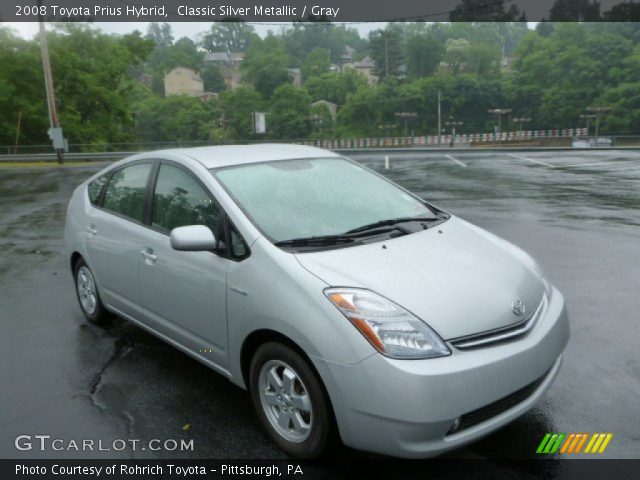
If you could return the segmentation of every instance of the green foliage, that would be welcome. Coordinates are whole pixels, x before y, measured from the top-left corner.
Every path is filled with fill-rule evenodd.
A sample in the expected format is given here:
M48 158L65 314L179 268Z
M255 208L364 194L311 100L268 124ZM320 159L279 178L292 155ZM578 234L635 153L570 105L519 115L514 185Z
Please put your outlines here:
M144 56L147 49L140 39L107 35L88 25L72 23L60 24L54 32L49 34L49 43L52 67L61 123L70 143L117 143L131 140L133 133L133 119L129 106L128 97L136 82L126 75L129 67L140 62ZM33 68L40 68L37 62Z
M301 68L302 77L305 82L310 78L317 77L325 73L328 73L330 69L330 53L328 49L317 48L312 50L303 61Z
M252 120L251 116L252 112L257 112L264 111L264 105L260 94L253 88L249 86L242 86L234 90L223 92L220 97L224 119L224 123L222 126L224 129L224 138L240 139L246 139L253 138L252 129ZM267 118L267 129L269 129L269 118Z
M145 35L136 31L126 35L108 35L88 24L62 23L48 34L58 111L65 134L75 144L119 143L138 140L151 142L226 141L257 140L260 136L252 134L251 112L267 112L267 137L271 139L328 138L332 136L374 136L403 133L404 121L395 114L401 112L416 112L418 116L406 125L418 135L437 133L437 99L440 92L443 124L450 118L463 123L458 132L492 131L495 120L487 111L493 108L512 108L512 116L533 118L528 126L539 129L583 126L587 105L612 106L612 112L601 117L601 133L640 134L640 24L630 23L565 23L541 22L531 31L524 22L432 24L422 23L391 24L371 34L370 41L360 38L355 30L327 23L306 22L260 40L248 24L218 23L203 37L212 49L238 51L248 44L242 68L244 86L227 92L219 65L204 66L202 51L188 37L174 41L170 24L150 24ZM0 29L0 145L14 145L18 115L22 113L20 144L49 144L46 132L49 127L39 42L22 39L4 26ZM200 72L208 91L222 92L218 100L205 102L189 97L163 97L164 73L180 65ZM369 54L376 62L381 80L370 86L364 76L352 67L333 72L331 63L343 64L346 44L357 49L356 58ZM304 87L293 87L286 67L301 67ZM309 106L319 99L339 105L335 122L326 108ZM517 128L508 115L502 118L503 129ZM150 88L137 79L144 73L152 76ZM591 0L575 4L593 8ZM504 8L493 11L510 16Z
M243 72L243 80L250 84L261 94L264 99L269 99L276 88L284 83L289 82L289 75L287 69L288 62L283 43L281 39L273 35L268 35L264 40L256 39L247 50L241 67Z
M306 138L311 131L310 112L310 97L304 89L296 87L289 83L286 83L276 88L273 94L272 103L269 116L267 122L268 133L271 138L286 140Z
M217 22L212 25L210 30L202 36L201 46L211 52L217 51L226 52L241 52L246 50L253 40L259 38L252 26L241 21L233 20L224 20L226 21Z
M403 62L404 58L404 54L402 46L402 29L395 24L391 23L383 30L377 30L371 33L369 39L369 52L376 65L376 75L381 79L396 75L400 66Z
M204 141L209 140L217 117L213 107L196 98L182 95L176 95L164 98L151 96L142 101L137 105L136 118L138 139L142 142Z
M339 63L347 45L360 51L366 50L366 41L361 38L355 29L337 25L327 22L299 22L294 24L293 28L285 31L283 38L286 51L291 56L291 66L301 66L309 53L317 48L330 51L330 62Z
M326 73L318 77L313 77L305 82L305 87L309 93L312 101L321 100L326 100L340 105L344 104L349 94L356 92L360 88L367 88L367 83L364 77L354 69L347 68L338 73Z
M209 64L204 67L201 72L201 76L203 81L205 91L215 92L218 93L226 89L226 85L224 79L223 74L219 66L214 64Z
M443 58L445 50L443 44L437 36L435 32L430 31L407 35L405 42L407 72L409 79L416 79L434 74Z

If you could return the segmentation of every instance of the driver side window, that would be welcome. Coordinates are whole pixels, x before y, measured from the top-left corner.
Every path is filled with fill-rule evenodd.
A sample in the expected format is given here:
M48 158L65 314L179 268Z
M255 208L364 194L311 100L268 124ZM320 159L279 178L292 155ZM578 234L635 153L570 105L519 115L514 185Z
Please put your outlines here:
M213 199L195 179L194 177L182 169L168 164L161 164L159 171L154 194L152 217L152 225L169 231L177 227L189 225L204 225L210 228L217 237L220 231L221 213L217 205Z

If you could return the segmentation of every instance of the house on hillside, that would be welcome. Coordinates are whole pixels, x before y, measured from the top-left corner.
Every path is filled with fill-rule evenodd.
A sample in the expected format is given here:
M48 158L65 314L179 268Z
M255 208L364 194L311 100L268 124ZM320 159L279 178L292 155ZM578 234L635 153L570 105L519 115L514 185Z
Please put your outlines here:
M204 93L204 88L203 81L199 73L185 67L176 67L164 76L165 96L174 95L181 95L198 96Z
M355 49L349 45L346 45L342 54L340 57L340 63L344 64L351 63L353 62L355 57L357 53L356 49Z
M238 87L241 82L241 74L240 67L244 59L244 52L209 52L205 55L204 60L205 64L216 64L220 69L228 89L232 90Z
M361 73L365 78L370 86L378 82L378 79L375 70L376 65L369 55L361 60L354 63L349 63L344 65L343 68L352 68Z

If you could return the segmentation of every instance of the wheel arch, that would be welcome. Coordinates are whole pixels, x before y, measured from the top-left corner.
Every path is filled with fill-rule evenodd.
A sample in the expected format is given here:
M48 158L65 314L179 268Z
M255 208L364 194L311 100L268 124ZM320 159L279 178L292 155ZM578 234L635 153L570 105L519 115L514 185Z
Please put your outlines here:
M72 275L74 274L76 265L79 260L82 259L84 260L83 256L77 251L75 251L71 254L70 259L70 267Z
M323 394L328 405L329 414L334 426L338 432L341 430L337 420L332 400L324 380L311 358L297 343L287 336L277 331L269 329L260 329L252 332L246 337L242 344L240 356L240 365L243 383L246 389L250 391L250 370L251 360L258 348L266 343L273 342L281 343L289 347L301 356L306 362L319 381Z

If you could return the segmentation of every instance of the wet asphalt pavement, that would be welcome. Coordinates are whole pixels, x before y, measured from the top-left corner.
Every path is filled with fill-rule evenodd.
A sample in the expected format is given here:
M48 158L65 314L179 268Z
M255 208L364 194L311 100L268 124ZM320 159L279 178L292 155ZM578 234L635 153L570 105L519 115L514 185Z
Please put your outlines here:
M283 458L257 424L248 394L192 359L136 327L116 318L104 328L86 324L77 304L67 258L63 254L63 227L67 201L74 187L98 168L94 167L8 170L0 171L0 458ZM603 458L640 458L640 332L638 326L640 295L640 153L625 151L591 152L463 152L389 153L391 168L384 171L384 154L359 154L352 157L381 172L444 209L508 239L531 253L565 296L569 308L572 333L561 372L545 398L527 415L483 440L447 455L453 458L532 458L545 432L612 432L614 436ZM108 447L115 438L140 439L142 446L150 439L194 440L194 451L121 451L97 452L15 450L14 439L19 434L45 434L64 439L100 439ZM338 456L368 458L367 454L342 449Z

